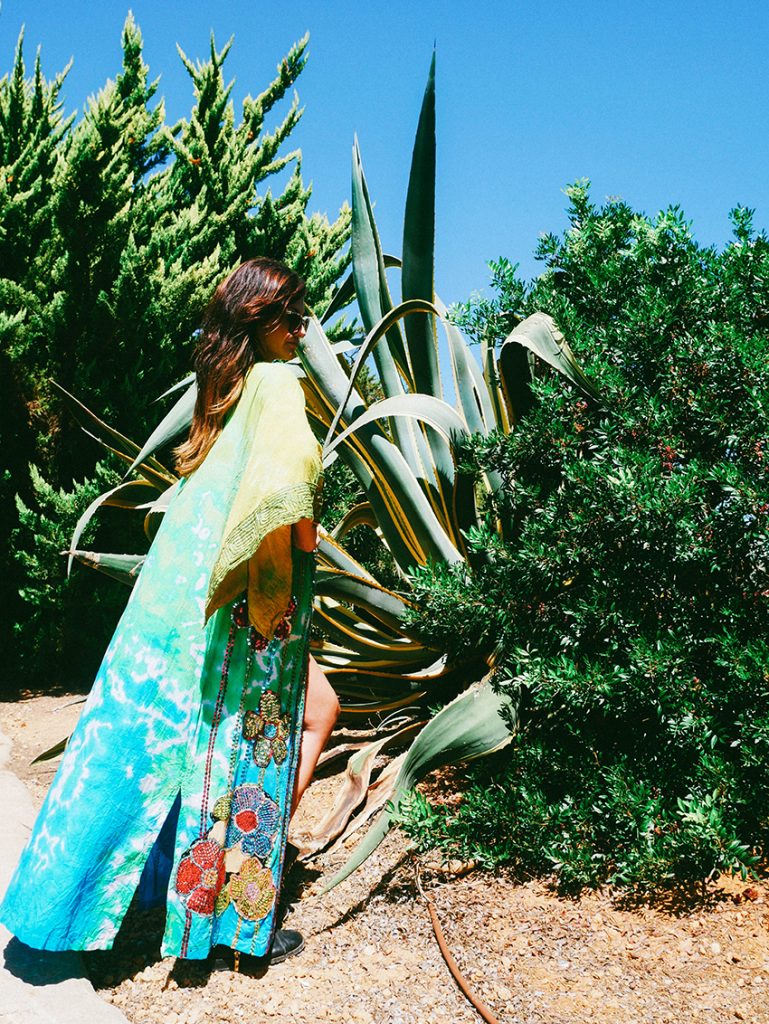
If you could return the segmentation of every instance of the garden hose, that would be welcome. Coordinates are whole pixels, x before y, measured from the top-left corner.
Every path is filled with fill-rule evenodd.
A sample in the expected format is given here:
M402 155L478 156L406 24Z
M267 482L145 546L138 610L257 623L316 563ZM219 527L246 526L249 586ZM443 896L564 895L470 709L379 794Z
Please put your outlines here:
M479 1014L487 1024L501 1024L490 1009L478 998L473 993L467 981L462 974L446 943L441 925L432 898L427 895L422 888L418 861L414 859L416 883L420 894L426 903L430 914L433 930L442 955L455 980L463 993Z

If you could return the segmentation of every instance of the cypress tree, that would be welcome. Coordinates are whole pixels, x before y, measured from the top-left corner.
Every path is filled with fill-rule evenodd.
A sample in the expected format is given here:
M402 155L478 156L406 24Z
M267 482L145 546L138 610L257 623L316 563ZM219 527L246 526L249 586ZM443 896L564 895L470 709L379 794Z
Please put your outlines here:
M26 78L20 38L12 73L0 81L0 356L4 390L0 440L4 451L2 551L16 547L15 558L23 570L1 596L12 605L6 620L19 618L17 636L32 673L74 641L65 630L50 627L67 616L66 606L77 588L64 586L64 561L55 551L62 515L70 531L91 496L99 449L86 443L49 380L54 379L129 436L142 438L158 414L151 401L188 372L195 325L214 284L243 259L265 254L284 259L307 277L309 303L322 306L349 259L340 251L350 232L346 205L335 222L306 212L312 191L302 183L300 154L286 145L302 114L296 94L276 128L267 130L266 120L293 86L306 63L307 36L292 47L263 93L245 98L238 119L222 68L233 41L218 51L212 38L208 60L194 62L179 51L192 80L195 99L190 117L170 128L143 58L141 34L130 14L122 31L122 71L89 101L80 120L62 117L60 95L66 71L47 82L37 59L33 78ZM93 629L86 665L97 661L109 622ZM46 601L48 626L32 608L12 607L21 588L29 603ZM264 181L292 167L282 191L273 196ZM105 463L97 470L101 483L121 465ZM13 494L20 493L21 524L13 507ZM23 454L8 462L8 448ZM29 476L30 461L41 470Z
M22 32L17 43L12 72L0 79L0 610L0 650L7 650L22 577L13 558L9 538L17 517L13 496L18 489L28 494L25 468L34 455L34 436L27 413L33 402L34 378L28 362L32 341L27 328L39 313L46 289L45 278L38 269L50 232L54 169L57 159L57 150L73 119L62 117L59 95L68 68L48 83L43 76L38 52L31 78L26 76Z

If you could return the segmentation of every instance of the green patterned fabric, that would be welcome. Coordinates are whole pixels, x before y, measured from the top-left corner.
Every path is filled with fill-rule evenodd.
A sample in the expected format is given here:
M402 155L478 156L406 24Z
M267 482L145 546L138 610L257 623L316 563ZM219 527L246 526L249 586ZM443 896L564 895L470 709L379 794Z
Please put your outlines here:
M99 671L96 681L0 908L0 920L26 944L43 949L109 949L134 894L165 898L167 911L163 953L201 959L219 942L259 956L270 948L301 735L315 558L290 547L291 522L310 515L321 468L317 447L307 423L301 389L287 366L260 363L250 371L242 396L207 458L174 494ZM210 585L216 565L224 568L215 596L220 601L223 585L235 580L241 589L212 610ZM261 611L252 605L264 598L266 603L284 600L277 621L269 610L270 634L253 626Z

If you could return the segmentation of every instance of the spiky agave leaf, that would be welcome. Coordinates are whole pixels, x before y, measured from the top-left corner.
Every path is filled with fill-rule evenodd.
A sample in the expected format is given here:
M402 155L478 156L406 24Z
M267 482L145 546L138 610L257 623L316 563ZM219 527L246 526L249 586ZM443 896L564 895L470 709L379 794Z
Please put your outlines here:
M517 346L521 346L568 378L586 395L596 401L600 400L600 394L581 368L573 352L552 317L539 311L531 315L516 326L506 338L500 349L499 362L501 382L505 392L512 391L514 380L517 384L524 370L520 359L515 359Z
M100 553L81 550L74 550L69 553L86 566L96 569L126 585L133 586L146 558L145 554Z
M435 118L435 52L433 52L413 149L404 219L402 269L403 300L420 299L433 303L434 294L435 179L436 157ZM414 390L439 398L443 397L435 324L431 316L424 312L405 323L409 359L413 374Z
M166 445L188 431L192 423L194 408L197 396L197 389L194 381L185 390L152 433L135 457L133 462L129 468L129 472Z
M455 764L485 756L503 747L512 741L513 735L508 724L510 717L517 723L517 709L511 705L509 699L494 691L488 676L471 686L438 712L422 730L408 750L393 786L391 802L358 845L347 862L325 885L323 891L327 892L346 878L374 852L390 830L394 812L402 796L407 792L430 771L448 764Z
M317 853L324 849L342 834L350 818L368 796L370 779L376 757L387 748L406 741L424 727L425 722L411 723L391 734L375 740L354 753L347 764L342 784L338 789L333 805L323 820L302 841L303 857Z
M59 393L76 420L87 435L91 437L103 447L131 465L131 469L136 469L146 479L161 489L174 481L176 477L160 462L155 457L136 461L136 455L141 451L140 446L102 420L74 396L55 381L51 379L51 384Z
M145 480L135 480L122 483L99 496L91 502L76 524L70 544L71 550L68 557L67 570L67 575L70 575L75 550L84 531L98 509L103 506L110 506L137 509L146 501L148 490L157 493L152 484Z

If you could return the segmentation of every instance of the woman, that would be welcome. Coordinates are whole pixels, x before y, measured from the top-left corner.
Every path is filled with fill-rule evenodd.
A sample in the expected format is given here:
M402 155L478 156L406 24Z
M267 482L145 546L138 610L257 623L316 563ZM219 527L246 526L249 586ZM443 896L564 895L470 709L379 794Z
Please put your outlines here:
M276 915L289 818L309 781L339 711L336 694L308 653L316 537L315 508L322 477L319 447L307 423L302 388L284 361L293 358L306 329L303 281L276 260L256 259L243 263L218 287L205 312L195 360L198 393L190 437L176 452L181 478L150 550L0 910L1 921L23 942L40 949L109 949L136 889L144 904L167 898L163 954L206 959L215 945L233 949L236 970L240 952L276 962L304 948L299 932L276 930Z

